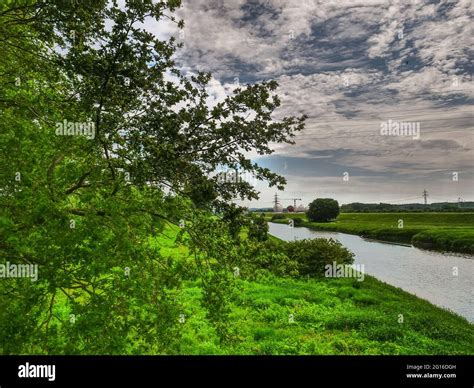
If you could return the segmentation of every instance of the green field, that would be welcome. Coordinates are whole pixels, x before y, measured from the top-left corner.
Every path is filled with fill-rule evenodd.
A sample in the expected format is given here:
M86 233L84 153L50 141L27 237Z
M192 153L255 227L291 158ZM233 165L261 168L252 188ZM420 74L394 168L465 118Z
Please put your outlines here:
M200 305L201 289L198 283L190 280L180 297L187 320L182 329L182 338L176 351L181 354L348 354L474 354L474 327L463 318L444 310L401 290L381 282L368 275L363 283L353 279L298 279L284 278L268 275L256 281L238 280L239 293L232 299L230 320L233 339L226 343L220 343L215 331L205 318L205 311ZM161 238L155 241L168 254L183 258L186 252L179 246L173 246L170 239Z
M310 280L306 281L271 277L258 282L240 281L241 293L237 299L233 301L231 317L234 340L226 344L220 343L211 326L206 323L204 310L199 306L200 288L191 282L182 297L189 320L183 328L184 332L179 350L181 354L380 354L474 354L474 346L472 339L474 335L474 327L462 318L438 308L403 291L385 284L367 276L365 281L360 283L352 279ZM399 314L403 314L403 323L399 323Z
M310 355L358 355L363 354L378 355L421 355L474 354L474 326L465 319L453 313L435 306L404 291L365 275L365 280L360 282L353 278L303 278L279 277L269 272L264 272L254 279L235 277L236 291L229 299L229 339L222 341L207 316L207 310L202 304L203 291L200 280L189 278L184 281L182 289L175 294L175 302L185 319L167 344L166 354L195 355ZM22 352L36 354L104 354L103 348L93 346L96 341L92 338L83 338L73 347L63 347L69 339L66 333L77 333L68 322L71 311L65 294L59 294L51 312L55 318L50 322L53 330L47 350L39 343ZM149 243L165 257L172 257L178 261L193 264L194 258L184 246L174 241L179 229L169 227L158 237L150 238ZM118 347L117 354L163 354L163 349L159 342L148 342L146 346L140 341L135 328L122 339L127 345L126 350ZM109 347L105 354L116 354ZM287 244L279 239L273 238L279 244ZM87 324L80 319L76 325ZM98 334L103 323L99 321ZM42 315L47 316L48 312L43 310ZM140 310L146 306L137 306Z
M474 213L469 212L457 213L435 212L425 213L414 212L408 213L341 213L335 222L317 223L307 221L305 214L284 214L288 218L301 218L305 221L301 225L320 230L338 231L381 240L405 243L410 243L422 248L468 253L474 253ZM266 219L271 220L272 213L266 213ZM286 223L285 218L273 222ZM403 221L403 227L399 227L399 220Z

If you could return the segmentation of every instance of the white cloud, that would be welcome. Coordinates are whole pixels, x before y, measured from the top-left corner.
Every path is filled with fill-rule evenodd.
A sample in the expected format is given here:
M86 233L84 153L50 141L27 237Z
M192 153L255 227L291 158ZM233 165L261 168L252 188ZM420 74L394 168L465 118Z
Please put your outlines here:
M271 78L278 80L282 105L275 116L309 114L307 129L296 137L297 146L275 145L277 156L330 160L326 154L318 155L315 151L348 149L352 151L335 153L335 163L342 167L363 169L379 174L386 174L387 179L378 178L376 187L372 184L374 177L362 176L355 180L351 190L334 183L338 178L304 177L294 173L288 176L288 189L295 195L321 187L338 192L346 198L360 197L390 199L384 194L399 190L403 196L419 188L398 187L411 176L425 176L439 192L467 197L473 181L443 188L447 171L465 168L473 164L472 107L469 102L473 97L472 79L469 71L472 40L472 19L474 4L471 0L447 1L427 4L423 1L403 0L388 2L384 0L264 0L248 2L243 0L224 1L187 0L178 14L185 19L184 35L180 37L172 25L147 26L161 37L175 35L185 43L185 48L176 55L184 70L191 72L198 70L212 71L214 77L208 89L211 96L209 104L214 104L233 91L235 77L241 82ZM381 121L389 119L421 123L421 139L387 138L379 135ZM392 176L399 176L396 184Z

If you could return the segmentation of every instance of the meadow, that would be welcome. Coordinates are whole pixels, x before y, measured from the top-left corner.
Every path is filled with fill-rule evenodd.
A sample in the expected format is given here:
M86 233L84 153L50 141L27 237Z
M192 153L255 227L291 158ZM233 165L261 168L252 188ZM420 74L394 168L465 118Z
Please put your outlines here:
M286 223L288 218L302 218L301 226L322 230L335 231L358 235L379 240L412 244L420 248L467 253L474 253L474 213L468 212L459 213L435 212L423 213L417 212L405 213L341 213L335 221L324 223L309 222L304 213L290 214L283 214L281 219L274 219L273 222ZM274 214L266 212L266 219L270 220Z
M203 304L204 290L202 282L189 272L179 290L173 293L173 303L179 316L179 323L164 348L157 338L150 337L146 345L140 338L140 324L134 325L127 335L116 340L118 346L102 349L96 337L83 336L79 329L89 322L80 316L72 326L70 320L72 310L66 296L73 289L57 295L51 311L43 311L41 321L52 313L51 328L52 332L46 349L41 343L31 344L30 348L21 348L29 354L130 354L214 355L474 355L474 326L464 318L395 287L382 282L366 274L362 282L355 278L335 278L296 276L279 276L263 269L257 276L234 276L235 288L228 300L227 340L222 340L209 318L207 310ZM149 245L159 251L161 258L168 258L192 268L195 258L177 238L179 231L178 227L167 227L159 236L149 238ZM144 318L154 310L137 303L133 308L139 310ZM103 324L113 329L114 322L103 322L99 315L97 323L98 334ZM270 237L277 245L289 243ZM87 299L81 296L80 303L86 304ZM3 350L8 353L18 350Z
M233 301L231 318L234 335L232 342L220 343L212 328L206 322L204 312L198 303L201 291L199 286L190 282L182 297L189 318L183 326L183 336L179 349L179 354L243 354L266 355L295 354L343 355L378 354L388 355L411 354L427 355L432 354L474 354L474 327L462 318L434 306L405 292L366 276L366 280L362 283L352 279L310 280L299 280L271 277L255 282L240 280L241 294Z
M182 337L176 350L176 354L241 354L264 355L299 354L328 354L332 355L379 354L389 355L410 354L474 354L474 326L465 319L367 275L363 282L345 278L334 279L320 278L298 279L267 274L256 280L237 279L237 291L231 302L231 340L222 343L206 319L205 311L199 303L203 291L197 281L189 280L179 297L186 319L182 326ZM167 238L161 237L154 242L161 247L162 253L183 259L187 252ZM171 229L166 235L172 235Z

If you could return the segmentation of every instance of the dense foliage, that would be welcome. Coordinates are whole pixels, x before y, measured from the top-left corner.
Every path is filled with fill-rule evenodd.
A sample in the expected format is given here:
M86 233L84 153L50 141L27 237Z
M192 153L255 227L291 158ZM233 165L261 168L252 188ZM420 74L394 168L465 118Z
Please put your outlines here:
M255 216L251 218L251 222L249 226L248 237L254 239L258 241L266 241L268 238L268 232L269 228L266 220L264 214L259 215L261 216Z
M277 213L275 214L273 214L271 218L271 221L286 219L287 217L286 218L285 214Z
M211 75L206 73L182 74L172 57L177 48L176 40L162 41L145 29L146 21L168 19L181 28L184 22L172 16L181 1L128 0L124 9L114 1L97 0L93 2L14 0L0 4L0 130L1 170L0 183L0 261L38 265L38 281L21 278L0 279L0 353L160 353L176 351L184 318L178 296L183 278L195 278L203 287L201 302L221 339L226 339L227 306L233 294L234 270L241 259L236 242L242 219L236 209L227 204L235 198L257 199L258 193L246 182L220 182L214 172L220 167L245 171L273 186L282 187L285 179L251 162L245 155L251 149L262 155L272 153L269 143L290 142L295 131L302 129L304 118L286 117L279 121L272 120L272 112L281 104L275 93L278 84L272 81L240 87L222 101L212 106L208 104ZM153 242L168 224L180 227L179 243L189 247L190 260L180 260L162 253Z
M293 221L293 225L296 226L302 226L304 221L303 220L302 218L294 218Z
M354 254L348 250L338 241L333 239L316 238L314 239L306 239L289 242L284 245L284 250L287 256L298 263L299 275L304 276L319 277L324 274L325 266L332 263L341 264L353 264Z
M328 198L318 198L313 201L309 204L309 208L307 212L307 216L310 221L319 222L327 222L336 219L340 211L338 202L336 200Z

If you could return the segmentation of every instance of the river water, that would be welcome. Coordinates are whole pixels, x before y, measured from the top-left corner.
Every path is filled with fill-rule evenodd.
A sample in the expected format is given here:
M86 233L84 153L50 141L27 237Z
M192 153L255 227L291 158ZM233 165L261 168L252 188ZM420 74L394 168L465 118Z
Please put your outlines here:
M474 322L474 255L469 255L437 252L424 250L409 246L399 245L364 239L358 236L342 233L311 230L305 227L293 227L283 224L269 223L269 233L285 241L291 241L295 239L318 238L332 238L338 240L347 248L355 254L354 264L364 264L365 273L371 275L384 282L402 289L419 297L429 301L433 304L450 310L464 317L471 322ZM454 275L457 267L457 276Z

